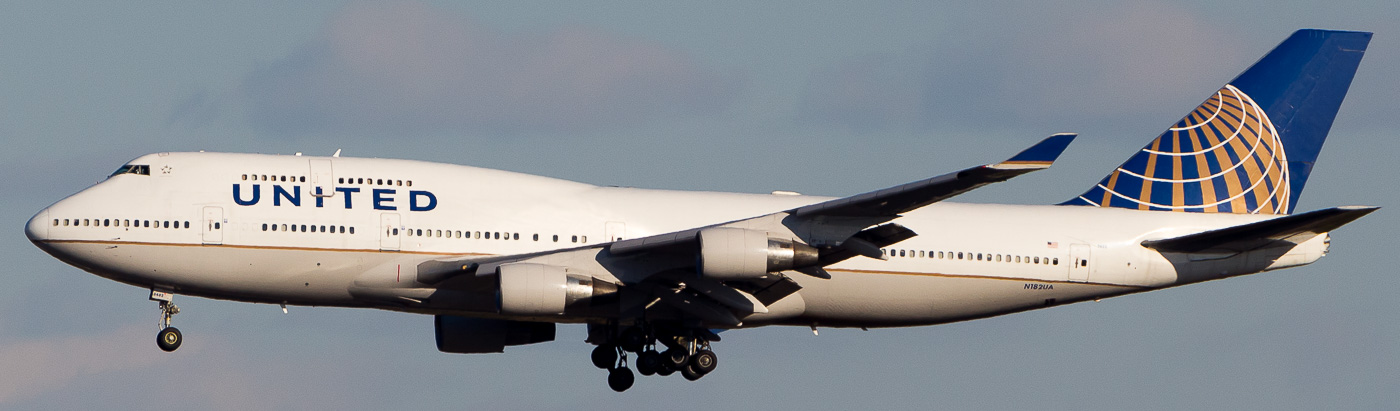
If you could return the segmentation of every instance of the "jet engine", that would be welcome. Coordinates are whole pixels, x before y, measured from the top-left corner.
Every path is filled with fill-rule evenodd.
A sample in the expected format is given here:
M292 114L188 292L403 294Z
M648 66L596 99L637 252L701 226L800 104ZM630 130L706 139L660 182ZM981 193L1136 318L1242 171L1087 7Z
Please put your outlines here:
M505 346L520 345L551 341L555 339L555 324L551 323L501 320L442 315L436 315L435 320L435 332L437 348L442 352L453 353L502 353Z
M583 300L600 301L602 297L616 293L617 285L594 278L567 274L564 267L531 263L512 263L502 265L497 268L497 275L499 279L499 310L500 314L528 316L555 316L565 314L566 307Z
M772 272L808 267L818 263L819 252L816 248L790 239L770 238L766 232L737 228L717 227L702 230L699 234L700 252L699 271L704 276L720 280L739 280L761 278Z

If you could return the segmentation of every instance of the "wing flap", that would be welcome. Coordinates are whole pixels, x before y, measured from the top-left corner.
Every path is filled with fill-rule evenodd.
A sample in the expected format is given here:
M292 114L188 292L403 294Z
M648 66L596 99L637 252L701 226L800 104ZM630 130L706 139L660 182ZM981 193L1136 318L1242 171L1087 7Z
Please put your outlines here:
M1166 239L1143 241L1142 246L1165 252L1193 253L1211 251L1241 252L1263 248L1282 242L1297 244L1351 222L1379 209L1380 207L1348 206L1324 209L1247 224Z

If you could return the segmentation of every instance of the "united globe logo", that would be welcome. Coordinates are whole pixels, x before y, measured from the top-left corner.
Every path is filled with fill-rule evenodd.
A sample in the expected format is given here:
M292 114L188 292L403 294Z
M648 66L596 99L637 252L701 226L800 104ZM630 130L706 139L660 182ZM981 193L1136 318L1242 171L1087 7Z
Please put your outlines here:
M1291 192L1286 152L1277 132L1263 109L1246 94L1232 85L1228 84L1126 162L1079 199L1096 206L1191 212L1226 213L1286 214Z

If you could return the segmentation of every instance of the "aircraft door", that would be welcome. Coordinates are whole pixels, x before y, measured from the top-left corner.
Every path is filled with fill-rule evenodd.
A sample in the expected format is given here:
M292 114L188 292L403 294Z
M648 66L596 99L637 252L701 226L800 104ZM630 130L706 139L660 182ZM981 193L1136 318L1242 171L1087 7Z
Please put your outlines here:
M626 228L625 223L613 221L605 222L605 237L606 241L611 242L623 240L626 234Z
M395 213L383 213L381 216L381 222L379 230L381 238L381 244L380 249L386 251L396 251L400 250L400 215Z
M222 207L212 206L203 207L202 228L202 244L222 244L222 232L224 224L222 211Z
M316 197L333 197L335 193L333 177L332 162L328 159L310 159L310 179L308 182L309 192Z
M1070 246L1069 271L1069 280L1075 282L1089 282L1090 268L1089 264L1092 262L1092 250L1090 246L1085 244L1073 244Z

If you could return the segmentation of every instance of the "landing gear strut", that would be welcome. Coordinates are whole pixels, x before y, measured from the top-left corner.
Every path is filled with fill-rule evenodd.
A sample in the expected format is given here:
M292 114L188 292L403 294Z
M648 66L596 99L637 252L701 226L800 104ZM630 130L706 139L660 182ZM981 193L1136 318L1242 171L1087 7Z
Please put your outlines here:
M173 302L173 294L152 290L150 296L150 300L158 302L161 313L160 325L161 329L157 336L157 343L160 349L167 352L172 352L179 348L183 340L181 333L175 327L171 326L172 316L179 313L179 308Z
M599 345L592 351L592 361L596 367L609 370L608 381L609 387L618 392L624 391L633 385L635 378L633 371L627 368L627 356L629 352L636 354L635 370L645 376L655 375L668 376L678 371L688 380L695 381L713 371L717 365L717 356L710 348L710 340L718 341L718 336L704 329L675 329L657 330L645 324L627 328L619 331L616 325L590 325L590 341Z

